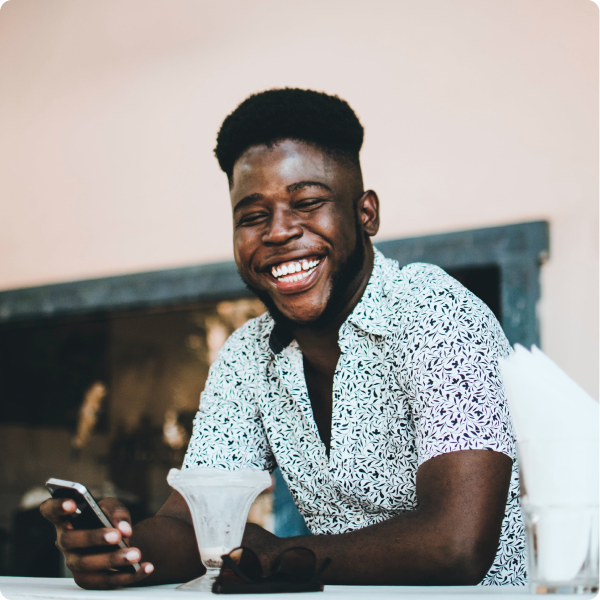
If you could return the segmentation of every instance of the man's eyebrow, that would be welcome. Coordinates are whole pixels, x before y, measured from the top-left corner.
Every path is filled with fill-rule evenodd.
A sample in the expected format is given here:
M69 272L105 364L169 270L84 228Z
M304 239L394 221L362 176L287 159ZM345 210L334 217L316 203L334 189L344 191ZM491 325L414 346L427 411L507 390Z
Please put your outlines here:
M251 204L260 199L264 198L264 195L259 193L255 193L244 197L235 205L234 209L234 213L239 209L243 208Z
M286 190L290 193L301 190L308 187L319 187L331 193L333 192L330 187L325 184L321 182L313 181L300 181L287 186Z

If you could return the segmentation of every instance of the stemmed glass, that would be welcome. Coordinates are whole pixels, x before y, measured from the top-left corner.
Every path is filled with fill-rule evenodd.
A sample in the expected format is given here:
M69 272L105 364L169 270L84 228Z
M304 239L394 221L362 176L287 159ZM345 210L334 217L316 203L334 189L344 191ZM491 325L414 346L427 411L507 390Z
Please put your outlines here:
M207 570L205 575L182 585L176 588L197 591L210 591L222 565L221 556L228 553L241 544L244 528L250 507L260 492L271 486L271 478L268 472L252 468L246 468L232 471L213 468L197 467L183 470L171 469L167 477L168 484L175 489L185 498L191 513L201 559Z

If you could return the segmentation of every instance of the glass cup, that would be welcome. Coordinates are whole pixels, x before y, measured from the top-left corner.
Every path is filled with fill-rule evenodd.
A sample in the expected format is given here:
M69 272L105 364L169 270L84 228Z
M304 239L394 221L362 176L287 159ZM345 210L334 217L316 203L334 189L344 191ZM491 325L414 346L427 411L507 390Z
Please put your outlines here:
M527 545L529 580L533 593L597 593L599 582L599 539L598 506L583 505L577 506L556 505L552 506L536 506L523 502L523 509L527 532Z
M207 570L205 575L182 585L178 589L198 591L210 591L222 565L221 557L240 545L250 507L260 492L272 485L269 472L250 468L229 471L222 469L197 467L183 470L171 469L167 477L168 484L175 489L185 498L191 513L201 559Z

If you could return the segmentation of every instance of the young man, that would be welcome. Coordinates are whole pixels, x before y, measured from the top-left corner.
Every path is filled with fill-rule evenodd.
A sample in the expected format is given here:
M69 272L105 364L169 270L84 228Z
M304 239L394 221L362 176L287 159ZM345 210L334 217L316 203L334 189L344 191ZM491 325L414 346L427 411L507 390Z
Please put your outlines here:
M279 539L257 526L247 525L243 543L257 551L266 568L284 548L302 545L333 561L325 576L326 583L431 585L524 583L524 533L519 506L519 488L513 435L496 359L510 351L502 330L486 306L435 265L415 264L402 268L376 251L369 240L379 228L379 201L374 191L364 191L359 160L364 131L349 105L338 98L307 90L287 89L266 91L248 98L223 122L215 153L229 180L233 217L235 259L241 275L270 311L233 333L211 368L183 467L202 465L234 470L243 464L271 470L277 463L313 536ZM131 529L128 511L112 498L101 502L117 529L73 532L63 518L75 509L73 502L47 501L41 511L57 526L57 541L78 584L89 589L190 580L203 571L186 502L175 491L156 516ZM135 576L110 569L140 560L143 567ZM121 536L129 539L129 550L114 549Z

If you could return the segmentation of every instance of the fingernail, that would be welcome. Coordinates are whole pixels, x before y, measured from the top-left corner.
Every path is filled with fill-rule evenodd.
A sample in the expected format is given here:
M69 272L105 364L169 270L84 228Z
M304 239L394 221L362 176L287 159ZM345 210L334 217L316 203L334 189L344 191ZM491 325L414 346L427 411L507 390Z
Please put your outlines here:
M138 551L134 550L129 550L125 555L126 559L132 562L139 560L140 556Z
M125 521L120 521L117 526L120 531L125 535L127 536L131 535L132 531L131 526Z
M106 541L109 543L116 543L119 539L119 535L116 531L112 531L107 533L104 535L105 542Z
M62 505L63 510L68 511L73 509L76 507L75 503L71 500L66 500Z
M144 570L146 574L152 573L154 570L154 566L151 564L147 564L146 566L145 564Z

